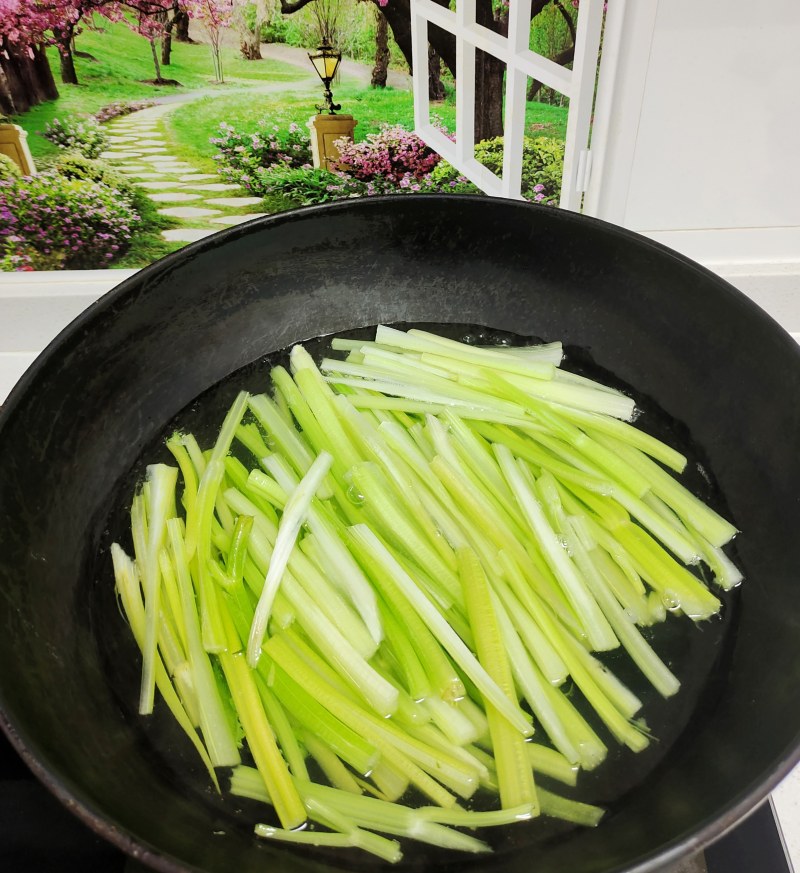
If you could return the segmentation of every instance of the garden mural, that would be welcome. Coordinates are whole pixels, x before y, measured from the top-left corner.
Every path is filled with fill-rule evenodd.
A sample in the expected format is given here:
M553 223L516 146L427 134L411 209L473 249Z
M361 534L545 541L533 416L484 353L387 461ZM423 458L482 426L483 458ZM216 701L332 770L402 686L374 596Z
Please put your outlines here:
M410 0L131 0L125 3L89 0L0 0L0 271L141 267L189 242L251 218L342 198L415 193L479 193L477 189L414 134L410 74ZM559 201L567 107L561 97L531 80L528 95L522 193L529 200L551 207ZM336 141L336 154L329 160L315 160L309 123L322 99L323 86L308 56L327 42L342 59L332 86L336 102L356 122L353 137ZM486 56L479 57L476 79L476 158L490 169L502 173L502 71ZM572 61L578 0L532 0L531 48L564 65ZM450 138L455 127L455 59L451 41L434 27L430 34L428 82L438 125ZM507 25L507 1L478 0L479 19L500 34ZM33 159L30 167L5 143L16 136Z

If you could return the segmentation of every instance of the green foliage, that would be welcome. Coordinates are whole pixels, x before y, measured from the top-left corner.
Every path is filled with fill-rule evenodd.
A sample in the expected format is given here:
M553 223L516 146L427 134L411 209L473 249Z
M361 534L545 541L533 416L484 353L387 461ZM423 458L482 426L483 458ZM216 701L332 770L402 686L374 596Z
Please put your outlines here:
M0 180L15 180L21 178L22 174L20 169L14 160L5 154L0 153Z
M525 137L523 150L522 185L521 194L527 199L547 205L557 205L559 199L563 166L564 144L559 140L548 137ZM478 189L447 162L442 161L432 170L431 177L438 188L460 193L475 193ZM476 144L475 149L475 158L498 176L502 175L503 148L503 138L499 137Z
M258 171L258 182L260 191L266 196L281 196L286 202L283 207L318 204L337 199L342 195L333 189L341 183L339 176L321 168L295 168L282 164L278 164Z
M87 158L79 153L68 152L56 160L54 167L59 174L67 178L99 183L120 193L128 202L133 203L138 192L137 188L122 174L105 161Z
M50 171L20 179L0 182L0 265L4 270L45 269L88 269L108 266L129 247L132 230L141 220L126 198L117 191L102 184L80 179L71 179Z
M99 123L92 119L80 119L68 117L63 120L56 118L46 125L42 135L61 149L75 151L89 159L96 158L107 146L107 138Z

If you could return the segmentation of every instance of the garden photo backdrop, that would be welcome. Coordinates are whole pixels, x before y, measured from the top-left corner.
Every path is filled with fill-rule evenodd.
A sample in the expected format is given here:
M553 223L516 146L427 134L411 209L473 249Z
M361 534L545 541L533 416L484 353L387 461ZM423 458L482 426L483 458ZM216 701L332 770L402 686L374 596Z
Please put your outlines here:
M0 154L0 271L141 267L193 239L253 216L349 197L430 192L477 192L476 188L413 134L413 104L409 84L410 0L130 0L126 3L95 0L0 0L0 123L19 125L25 132L38 172L24 177L15 162ZM522 196L550 207L559 201L567 107L563 98L531 80L528 94ZM345 58L333 86L336 101L357 121L353 142L342 142L340 163L333 171L313 167L307 124L322 96L322 85L307 57L326 37ZM504 70L480 52L476 80L476 157L497 174L502 170L502 89ZM570 65L574 45L578 0L532 0L530 47L561 64ZM428 80L438 125L450 136L455 127L453 39L434 27L430 34ZM502 34L507 27L507 1L478 0L478 21ZM168 204L201 197L199 190L237 189L241 197L215 199L215 209L177 208ZM195 235L182 236L180 228L189 222Z

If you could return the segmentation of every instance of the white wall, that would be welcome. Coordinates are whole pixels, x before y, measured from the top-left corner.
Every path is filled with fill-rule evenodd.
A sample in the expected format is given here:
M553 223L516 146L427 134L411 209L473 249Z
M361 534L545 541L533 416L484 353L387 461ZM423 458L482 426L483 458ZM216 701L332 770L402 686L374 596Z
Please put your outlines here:
M595 163L585 211L647 234L701 261L721 268L751 264L754 273L797 264L800 273L800 0L770 0L766 4L747 0L609 0L607 37L601 67L593 144Z

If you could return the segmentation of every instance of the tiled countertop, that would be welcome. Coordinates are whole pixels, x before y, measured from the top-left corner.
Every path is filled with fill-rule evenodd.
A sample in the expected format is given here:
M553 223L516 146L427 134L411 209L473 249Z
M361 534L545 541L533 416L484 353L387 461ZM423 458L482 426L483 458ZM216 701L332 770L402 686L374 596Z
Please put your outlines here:
M14 384L43 348L75 317L111 288L131 275L134 271L84 271L67 273L0 274L0 404L4 400ZM748 267L728 267L718 272L759 304L800 341L800 264L789 264L756 273ZM781 783L772 798L792 862L796 870L800 872L800 766Z

